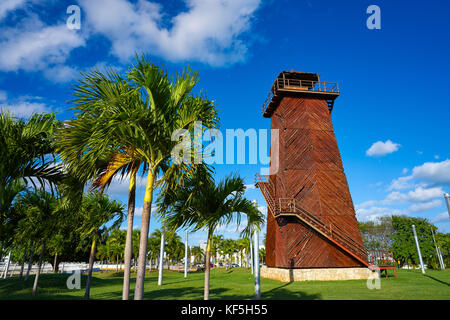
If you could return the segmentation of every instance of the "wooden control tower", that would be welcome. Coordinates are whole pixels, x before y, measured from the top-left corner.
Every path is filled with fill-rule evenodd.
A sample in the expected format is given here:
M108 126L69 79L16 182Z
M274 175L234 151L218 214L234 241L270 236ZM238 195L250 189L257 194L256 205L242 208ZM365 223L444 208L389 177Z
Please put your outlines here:
M283 71L278 76L274 83L263 107L263 117L271 118L271 129L279 129L278 171L270 176L256 176L256 185L262 193L268 205L266 244L266 266L278 268L319 268L368 267L367 255L363 245L361 236L331 120L331 114L335 100L339 95L338 83L321 82L318 74L292 71ZM276 160L271 158L271 164Z

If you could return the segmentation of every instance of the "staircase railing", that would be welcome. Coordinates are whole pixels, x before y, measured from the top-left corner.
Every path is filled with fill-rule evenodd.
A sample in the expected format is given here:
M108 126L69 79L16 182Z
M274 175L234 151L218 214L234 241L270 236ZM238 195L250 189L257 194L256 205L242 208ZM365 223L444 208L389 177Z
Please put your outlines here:
M261 191L274 217L281 215L295 215L318 232L335 243L360 261L367 265L367 254L365 248L344 232L340 227L333 223L327 224L300 206L296 199L290 198L278 198L278 204L274 197L275 191L273 184L267 176L261 176L257 174L255 184Z

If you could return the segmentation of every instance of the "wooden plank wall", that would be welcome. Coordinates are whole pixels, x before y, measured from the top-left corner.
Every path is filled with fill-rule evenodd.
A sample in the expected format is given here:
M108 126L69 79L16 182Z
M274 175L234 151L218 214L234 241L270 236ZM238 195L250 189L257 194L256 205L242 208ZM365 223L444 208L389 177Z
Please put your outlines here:
M280 143L279 157L280 165L278 173L270 178L275 184L276 193L274 198L294 198L300 206L327 224L332 222L338 226L355 241L362 245L362 240L341 159L326 100L313 98L292 97L286 96L280 102L271 119L271 129L279 129ZM266 264L271 267L296 268L335 267L355 267L363 265L332 243L294 217L274 218L270 212L268 216L266 242Z

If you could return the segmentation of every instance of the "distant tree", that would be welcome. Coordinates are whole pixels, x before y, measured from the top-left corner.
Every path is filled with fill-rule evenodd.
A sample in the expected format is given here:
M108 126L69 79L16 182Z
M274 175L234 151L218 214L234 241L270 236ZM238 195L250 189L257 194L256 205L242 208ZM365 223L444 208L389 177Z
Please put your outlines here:
M439 233L439 232L435 234L435 236L436 242L439 247L441 251L445 266L448 267L450 266L450 233ZM436 266L438 264L436 260L435 262Z
M211 255L214 259L214 263L217 263L217 256L223 243L224 239L223 235L213 235L211 243Z
M222 241L221 252L226 258L227 259L226 264L226 268L227 268L233 263L232 259L234 254L237 252L238 252L238 247L236 241L232 239L226 239Z
M157 228L158 233L153 232L150 236L148 240L148 252L150 263L150 269L153 261L157 261L159 259L159 255L161 236L160 232Z
M193 246L191 250L191 254L194 258L194 263L199 263L203 261L204 261L204 251L199 247L201 246Z
M35 277L32 293L33 297L37 294L38 284L40 276L41 267L46 249L47 244L58 229L58 223L61 219L59 208L60 208L60 203L57 197L47 192L40 190L33 192L28 192L20 196L18 200L18 205L25 216L19 221L16 233L17 239L26 239L25 243L29 241L36 244L40 245L40 253L38 267Z
M181 237L178 234L174 233L167 233L167 240L166 253L169 259L169 261L173 262L177 262L184 258L185 250L185 244L181 241Z
M387 250L391 248L392 242L392 237L394 230L392 224L392 219L389 215L385 217L380 217L374 221L360 222L359 221L359 225L364 246L368 250Z
M84 237L90 239L91 243L91 247L89 261L89 270L85 293L85 297L87 300L90 296L90 287L92 275L92 271L95 258L96 247L99 236L101 232L101 228L108 222L112 222L111 228L116 228L123 221L124 213L124 206L117 201L111 201L108 196L101 194L98 192L90 192L83 198L80 213L82 218L82 222L79 228L80 231Z
M259 255L260 263L261 261L264 265L265 264L266 252L265 248L260 248L259 251Z
M216 185L214 181L208 172L200 170L187 179L185 184L174 190L169 190L162 195L158 200L158 212L164 214L165 225L171 230L176 230L179 228L190 228L194 231L202 229L206 229L207 233L207 243L205 269L204 300L209 300L209 289L211 246L213 236L215 231L218 226L229 224L234 219L240 224L242 214L246 214L248 224L241 234L248 235L256 228L259 228L263 221L263 216L252 202L244 197L245 189L245 185L241 177L232 175L227 177Z
M415 225L422 257L425 265L426 263L429 267L435 253L435 249L432 237L431 230L432 228L436 232L437 228L425 219L402 216L392 216L392 224L394 232L392 236L392 249L395 257L400 263L402 265L406 264L414 266L420 264L413 234L412 225Z

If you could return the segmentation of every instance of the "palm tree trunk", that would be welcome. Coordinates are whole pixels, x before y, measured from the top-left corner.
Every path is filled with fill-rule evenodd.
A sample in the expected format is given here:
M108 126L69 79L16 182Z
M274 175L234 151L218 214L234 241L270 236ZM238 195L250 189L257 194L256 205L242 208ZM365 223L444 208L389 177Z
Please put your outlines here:
M35 296L37 292L38 287L38 283L40 275L42 262L45 250L46 243L44 239L42 246L39 260L37 272L35 276L35 278L32 291L32 296Z
M134 300L143 300L144 287L146 258L148 241L149 226L151 213L151 209L153 193L154 179L154 175L151 168L150 168L147 179L146 192L145 191L143 210L141 220L140 244L139 249L138 266L138 270L136 278L136 284L135 291Z
M24 281L28 280L30 272L32 268L33 257L34 253L34 245L35 247L34 243L31 248L30 255L29 254L29 259L28 264L27 271Z
M208 239L206 251L205 264L205 269L204 290L204 300L209 300L209 293L210 273L210 266L211 250L212 234L212 230L208 230Z
M58 254L56 253L55 252L54 261L53 268L53 272L56 273L57 271L57 258Z
M85 292L84 298L87 299L91 298L90 297L90 291L91 283L93 268L94 261L95 257L96 243L97 233L95 233L93 237L90 253L89 262L89 269L87 282Z
M124 257L125 261L124 272L124 278L123 287L122 300L129 300L130 277L131 269L131 265L133 242L133 225L135 206L136 175L136 171L133 170L130 177L129 187L128 204L128 219L126 240ZM135 264L136 266L136 259Z
M19 275L19 279L21 279L23 275L24 268L27 254L27 251L28 247L25 247L24 253L22 261L21 268Z

